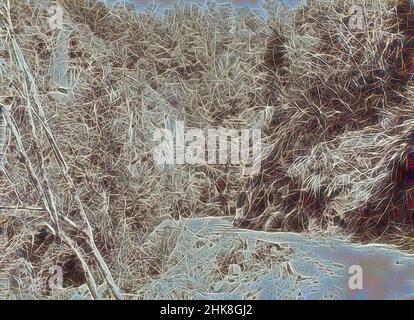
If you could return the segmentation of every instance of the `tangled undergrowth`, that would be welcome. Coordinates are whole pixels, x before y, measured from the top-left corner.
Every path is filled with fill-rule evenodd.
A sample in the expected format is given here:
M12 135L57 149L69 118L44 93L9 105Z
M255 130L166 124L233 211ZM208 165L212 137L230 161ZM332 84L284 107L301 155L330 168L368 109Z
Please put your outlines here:
M162 272L162 265L153 262L157 253L149 253L141 248L151 231L165 219L211 216L235 216L235 224L255 229L304 231L314 228L325 229L332 224L336 231L357 235L359 239L403 242L409 231L405 164L409 135L414 123L407 63L411 56L403 53L407 45L406 25L394 2L363 1L366 26L361 30L348 29L350 1L320 2L292 11L271 1L265 4L266 15L212 3L207 10L191 5L180 6L162 17L152 12L138 14L126 6L109 7L93 0L30 1L2 1L3 34L7 49L0 52L3 60L0 93L2 113L6 126L3 150L5 164L0 178L0 273L8 278L10 294L19 297L67 297L73 288L86 285L92 297L141 298L144 285ZM159 167L152 157L154 129L173 127L178 120L193 128L262 128L264 156L260 175L248 179L242 176L239 168L228 165L190 165ZM49 291L48 282L52 265L62 266L64 274L63 291ZM52 28L49 7L57 4L63 8L63 26Z

